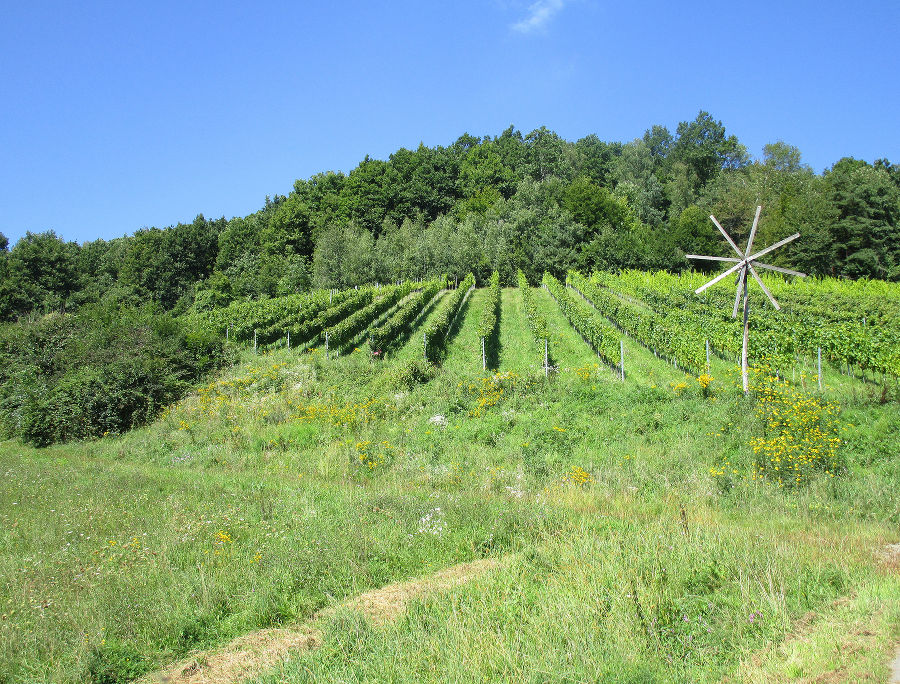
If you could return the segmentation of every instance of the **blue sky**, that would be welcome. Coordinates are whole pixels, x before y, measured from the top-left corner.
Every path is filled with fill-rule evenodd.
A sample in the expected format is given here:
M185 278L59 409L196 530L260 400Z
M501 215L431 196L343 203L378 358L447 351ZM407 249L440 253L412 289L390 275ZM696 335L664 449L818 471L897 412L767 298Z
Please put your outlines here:
M0 14L0 230L13 242L26 231L52 230L76 241L117 237L147 226L167 226L202 213L208 217L244 215L261 207L266 195L287 194L295 180L326 170L350 171L366 154L383 159L400 147L450 144L462 133L497 135L512 123L524 133L544 125L571 141L593 132L605 140L631 141L655 123L674 127L706 109L757 156L765 143L781 139L800 148L805 162L820 172L843 156L900 161L900 52L896 49L900 15L898 2L780 2L731 3L585 0L303 3L158 2L8 2Z

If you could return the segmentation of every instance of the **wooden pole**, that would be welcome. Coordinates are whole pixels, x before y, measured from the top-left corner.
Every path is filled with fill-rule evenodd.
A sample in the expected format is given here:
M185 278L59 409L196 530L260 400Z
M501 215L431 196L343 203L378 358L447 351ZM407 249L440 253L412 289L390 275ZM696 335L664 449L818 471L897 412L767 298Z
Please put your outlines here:
M743 291L743 320L744 326L743 333L742 356L742 384L745 395L749 393L748 360L749 330L749 301L747 283L747 273L745 268L741 276Z
M328 360L329 356L329 335L327 331L326 330L325 337L325 345L326 357Z
M483 371L486 370L486 360L485 343L485 339L483 336L481 339L482 354L483 366Z
M544 352L544 362L545 378L549 378L549 364L548 345L548 341L545 337L544 342L545 342L544 347L545 347Z
M258 330L254 329L254 353L257 353L257 331Z
M621 381L624 382L625 380L624 357L624 343L623 339L620 339L620 367Z
M705 343L706 347L706 372L708 376L710 372L710 346L708 338Z
M423 352L424 360L427 361L427 332L423 332Z
M290 335L290 330L288 330L287 333L287 347L290 351L291 346Z

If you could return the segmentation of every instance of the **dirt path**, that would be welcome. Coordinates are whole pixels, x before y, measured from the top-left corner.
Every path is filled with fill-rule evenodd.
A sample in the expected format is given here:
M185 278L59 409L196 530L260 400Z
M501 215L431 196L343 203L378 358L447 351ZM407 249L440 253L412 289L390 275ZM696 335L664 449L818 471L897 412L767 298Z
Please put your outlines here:
M839 682L886 682L900 684L900 650L891 638L892 629L890 613L885 608L885 598L895 595L896 576L900 573L900 544L892 544L875 551L874 558L877 565L888 572L882 576L882 592L871 587L863 595L851 594L837 599L815 611L811 611L795 622L793 630L782 642L773 644L751 654L740 663L733 675L723 678L722 684L740 682L747 684L793 682L809 684Z
M277 665L290 656L291 651L315 649L322 645L323 635L316 623L331 616L339 609L348 608L360 611L376 624L386 624L402 615L410 601L427 594L439 593L476 578L500 566L503 561L496 559L482 559L444 569L426 577L388 585L359 595L337 606L326 609L314 616L310 624L277 629L264 629L244 635L219 648L201 652L139 681L144 684L231 684L243 681Z

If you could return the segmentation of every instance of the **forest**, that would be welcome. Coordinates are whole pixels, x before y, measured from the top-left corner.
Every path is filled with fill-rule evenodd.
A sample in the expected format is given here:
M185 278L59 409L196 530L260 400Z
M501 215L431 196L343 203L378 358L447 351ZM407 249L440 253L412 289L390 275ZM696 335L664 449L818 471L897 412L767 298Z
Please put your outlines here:
M513 285L519 268L535 284L546 270L560 277L567 270L661 269L676 272L689 267L683 253L725 254L726 246L707 216L713 212L733 235L743 237L757 203L764 207L757 244L767 244L796 231L804 237L780 256L786 263L813 275L900 280L900 166L883 159L871 163L844 157L820 175L801 162L801 150L779 141L765 146L762 160L753 160L744 146L707 112L701 111L694 120L679 123L675 132L655 125L631 143L607 142L592 134L571 143L545 127L525 134L512 127L493 137L463 135L450 145L396 150L386 161L366 157L350 173L324 172L294 183L293 192L268 198L257 212L243 217L208 219L201 215L189 223L142 229L126 237L75 244L50 231L27 234L13 246L0 234L0 321L53 311L66 312L103 301L132 307L148 303L175 314L225 305L234 300L273 297L319 287L346 287L364 283L431 278L443 273L461 279L471 269L481 284L495 268L505 285Z

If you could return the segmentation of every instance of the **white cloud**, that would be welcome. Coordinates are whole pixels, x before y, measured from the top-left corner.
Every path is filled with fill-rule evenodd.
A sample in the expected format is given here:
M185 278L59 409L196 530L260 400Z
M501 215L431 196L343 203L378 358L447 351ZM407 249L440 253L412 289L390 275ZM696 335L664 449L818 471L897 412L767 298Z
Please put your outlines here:
M518 22L512 25L512 29L521 33L531 33L541 29L546 26L550 19L562 9L566 0L538 0L529 6L527 16Z

